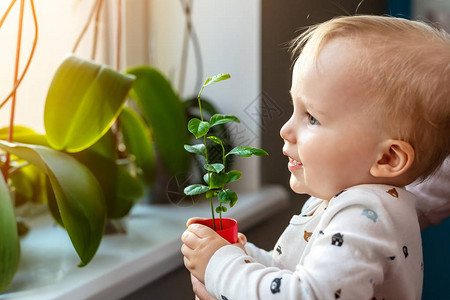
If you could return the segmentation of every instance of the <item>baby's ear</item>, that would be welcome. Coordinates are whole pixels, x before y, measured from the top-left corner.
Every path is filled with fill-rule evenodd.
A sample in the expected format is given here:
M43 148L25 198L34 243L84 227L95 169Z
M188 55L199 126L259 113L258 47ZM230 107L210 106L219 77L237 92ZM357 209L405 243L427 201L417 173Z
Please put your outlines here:
M397 177L405 173L410 168L413 163L415 155L415 152L412 146L408 143L404 141L390 139L386 141L381 145L379 157L378 157L376 162L373 165L370 170L370 174L375 177L379 177L390 178Z

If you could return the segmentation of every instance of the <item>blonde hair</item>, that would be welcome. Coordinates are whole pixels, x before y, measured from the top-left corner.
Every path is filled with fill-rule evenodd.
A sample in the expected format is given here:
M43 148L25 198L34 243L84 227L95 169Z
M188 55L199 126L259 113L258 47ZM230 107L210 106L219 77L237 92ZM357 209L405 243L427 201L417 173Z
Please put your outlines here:
M415 151L415 160L411 169L412 179L424 179L435 172L450 152L450 34L421 22L391 17L377 16L351 16L349 17L339 17L311 27L294 40L291 47L293 55L298 54L301 59L312 55L315 60L325 44L333 38L344 38L354 40L362 51L355 59L356 70L368 78L369 107L379 118L380 125L396 138L410 143Z

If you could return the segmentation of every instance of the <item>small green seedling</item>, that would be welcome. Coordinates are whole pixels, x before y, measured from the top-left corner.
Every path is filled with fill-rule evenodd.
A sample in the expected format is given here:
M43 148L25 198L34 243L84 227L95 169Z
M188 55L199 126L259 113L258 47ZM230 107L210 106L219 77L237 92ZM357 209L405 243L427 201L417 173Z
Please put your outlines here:
M194 135L196 139L203 137L203 143L192 145L185 145L184 148L188 152L203 156L207 163L203 166L206 172L203 177L204 184L192 184L184 189L185 195L196 195L205 194L206 199L210 199L213 224L215 231L214 208L213 199L217 196L219 203L215 210L220 216L220 225L222 230L222 212L226 212L227 208L223 204L228 204L230 208L236 204L238 197L234 191L224 187L229 183L239 180L242 176L242 172L235 170L225 171L226 160L228 156L233 155L244 157L250 157L251 155L260 156L269 155L266 151L257 148L238 146L226 153L222 140L216 136L208 135L209 129L212 127L230 122L240 123L239 119L233 115L214 114L207 123L203 118L201 103L201 95L204 88L210 85L230 78L230 74L218 74L207 79L203 85L198 95L198 105L200 113L200 119L196 118L192 118L188 124L188 130ZM222 150L222 163L209 163L207 148L207 139L221 146Z

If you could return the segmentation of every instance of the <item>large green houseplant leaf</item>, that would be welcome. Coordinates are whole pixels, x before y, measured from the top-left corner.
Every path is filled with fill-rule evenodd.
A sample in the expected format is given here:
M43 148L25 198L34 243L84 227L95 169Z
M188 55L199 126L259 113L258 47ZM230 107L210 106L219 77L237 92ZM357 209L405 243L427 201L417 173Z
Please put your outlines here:
M106 217L106 212L105 201L99 183L87 168L72 157L62 152L47 147L24 144L15 144L4 141L0 141L0 149L1 149L28 161L36 166L48 175L51 184L56 198L56 201L63 225L67 231L74 247L81 260L79 266L82 267L89 263L92 258L95 254L102 238Z
M142 195L142 186L138 179L131 175L124 166L118 165L116 161L102 155L90 148L78 153L72 154L79 162L88 167L99 183L102 189L105 198L107 210L107 219L114 219L121 218L128 214L130 210L135 203Z
M142 177L145 183L149 185L153 184L156 170L154 152L151 138L149 130L144 121L138 114L128 107L124 107L120 115L120 125L124 143L126 146L127 152L134 156L136 165L141 171Z
M37 133L32 129L24 126L16 125L13 130L14 132L14 141L22 143L39 145L48 146L48 143L45 135L39 134ZM7 140L8 136L9 127L2 127L4 128L0 128L0 140Z
M171 174L179 174L185 172L189 169L189 154L185 152L183 147L188 141L188 135L185 129L187 123L183 104L174 91L168 80L156 69L146 66L140 66L128 70L127 73L135 76L136 79L130 92L131 97L136 100L146 122L150 125L159 155L167 168Z
M0 171L0 263L0 291L5 290L10 284L18 266L20 254L20 247L14 211L8 188Z
M77 152L87 148L93 144L107 132L118 115L134 79L132 76L115 71L106 66L97 64L71 55L65 59L56 72L49 89L46 101L44 115L44 123L48 141L53 148L59 150L65 150L69 152Z

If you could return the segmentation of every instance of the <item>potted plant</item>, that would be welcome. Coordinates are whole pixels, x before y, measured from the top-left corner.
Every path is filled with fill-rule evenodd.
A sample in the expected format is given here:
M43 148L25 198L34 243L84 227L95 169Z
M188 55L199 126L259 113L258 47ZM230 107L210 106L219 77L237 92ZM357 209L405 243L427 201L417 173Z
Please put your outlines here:
M228 151L225 150L222 140L219 137L209 134L210 130L215 126L232 122L240 122L236 116L232 115L214 114L207 122L203 117L201 95L204 88L217 82L231 78L229 74L218 74L207 79L201 88L197 98L200 114L200 118L192 118L188 124L188 131L193 134L196 139L202 138L204 142L196 144L184 146L185 150L204 158L205 163L203 167L206 172L203 176L204 183L197 183L186 187L184 191L186 195L196 195L205 194L205 197L210 200L212 218L197 222L211 228L231 243L237 243L237 221L226 218L222 218L222 212L227 212L226 204L231 208L236 204L238 197L236 193L232 189L226 188L227 184L238 180L242 177L242 172L235 170L226 171L226 164L227 158L233 155L244 157L269 155L262 149L244 146L238 146ZM221 162L217 163L210 163L207 145L207 141L217 144L221 146ZM217 197L219 204L214 210L214 198ZM215 213L219 214L219 219L215 218Z
M10 126L0 129L0 165L2 172L0 176L0 293L6 289L16 273L20 256L20 245L17 227L21 233L27 231L16 215L16 210L28 204L46 206L56 222L66 230L80 259L80 267L87 265L93 258L105 232L105 224L119 220L128 214L133 205L142 197L144 190L152 188L159 176L155 161L161 161L170 176L190 171L190 156L182 147L190 140L185 129L188 115L196 115L192 110L192 101L182 102L169 82L157 69L147 66L138 66L121 73L116 65L116 70L94 61L94 55L90 61L71 54L64 59L56 72L48 90L44 113L45 134L39 134L28 128L14 124L14 116L12 111ZM37 22L33 1L30 0L36 31L35 38L29 60L22 74L15 77L15 86L7 98L0 104L0 108L9 101L15 102L15 93L31 61L37 41ZM96 0L91 13L97 23L102 1ZM12 1L0 23L0 27L16 1ZM204 101L210 113L215 111L212 105ZM85 32L86 26L76 44L77 46ZM23 15L23 6L19 14Z

